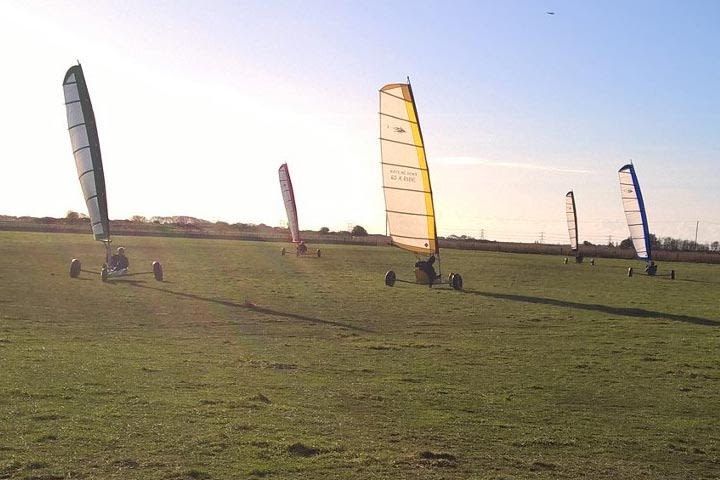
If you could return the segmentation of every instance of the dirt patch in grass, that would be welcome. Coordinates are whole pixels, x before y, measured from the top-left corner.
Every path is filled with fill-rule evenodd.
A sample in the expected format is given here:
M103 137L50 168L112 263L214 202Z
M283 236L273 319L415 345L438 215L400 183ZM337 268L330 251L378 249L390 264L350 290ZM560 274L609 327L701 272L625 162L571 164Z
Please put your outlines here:
M260 393L250 399L253 401L256 401L261 402L267 404L271 404L272 402L270 399L261 393Z
M440 459L454 462L457 460L455 456L451 454L447 453L437 453L430 451L424 451L419 454L420 458L425 459L432 460L436 460Z
M307 446L302 443L298 442L288 446L287 451L291 454L297 456L305 457L309 457L317 455L320 453L320 450L314 447Z
M140 465L138 462L132 459L121 459L113 462L112 461L112 465L120 469L134 469L139 467Z
M535 463L534 461L530 467L530 470L535 472L540 471L554 470L558 467L554 464L543 462L536 461Z
M39 421L46 421L57 420L63 417L59 416L61 415L53 414L47 414L45 415L39 415L32 417L32 420Z
M211 475L206 472L201 471L196 469L191 469L185 474L186 478L188 478L194 480L206 480L211 478Z

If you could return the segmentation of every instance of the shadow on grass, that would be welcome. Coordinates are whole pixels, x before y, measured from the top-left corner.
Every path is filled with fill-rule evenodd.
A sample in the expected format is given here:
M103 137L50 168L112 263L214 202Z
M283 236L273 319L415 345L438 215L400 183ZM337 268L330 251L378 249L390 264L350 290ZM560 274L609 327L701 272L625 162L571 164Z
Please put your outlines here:
M254 305L249 303L241 303L213 298L205 297L198 295L174 291L164 288L156 287L148 285L143 280L126 280L118 279L110 283L125 283L135 287L143 288L167 293L175 296L213 303L233 308L239 308L248 310L273 316L282 317L289 319L300 320L318 324L340 327L368 333L374 333L372 330L340 322L325 320L303 315L279 311Z
M708 284L719 284L720 282L716 282L703 280L689 279L677 279L674 281L683 282L697 283Z
M712 326L720 326L720 321L698 317L646 310L645 309L616 307L596 304L587 304L547 298L521 295L497 293L469 290L465 290L466 293L483 296L491 298L562 307L574 308L624 316L644 318L658 318L667 320L683 322L697 325Z

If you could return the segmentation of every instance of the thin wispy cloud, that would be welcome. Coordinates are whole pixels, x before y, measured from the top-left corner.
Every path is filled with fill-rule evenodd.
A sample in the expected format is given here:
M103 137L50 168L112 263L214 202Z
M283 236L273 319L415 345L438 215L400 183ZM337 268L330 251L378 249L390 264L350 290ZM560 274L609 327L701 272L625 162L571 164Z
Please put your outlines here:
M569 173L592 174L596 172L583 169L574 169L557 167L527 163L515 162L500 162L483 159L475 157L461 156L456 157L441 157L434 160L438 163L450 165L486 166L491 167L495 167L519 169L532 170L548 171L564 173Z

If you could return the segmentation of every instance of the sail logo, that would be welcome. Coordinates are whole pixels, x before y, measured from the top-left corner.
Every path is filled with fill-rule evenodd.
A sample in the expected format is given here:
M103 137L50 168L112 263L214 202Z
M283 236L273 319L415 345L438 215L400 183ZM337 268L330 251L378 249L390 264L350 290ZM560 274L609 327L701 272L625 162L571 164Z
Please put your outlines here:
M404 170L394 169L390 169L390 174L389 178L393 181L406 182L415 182L417 178L418 174L417 172Z
M394 127L393 130L397 133L404 133L407 131L400 127Z

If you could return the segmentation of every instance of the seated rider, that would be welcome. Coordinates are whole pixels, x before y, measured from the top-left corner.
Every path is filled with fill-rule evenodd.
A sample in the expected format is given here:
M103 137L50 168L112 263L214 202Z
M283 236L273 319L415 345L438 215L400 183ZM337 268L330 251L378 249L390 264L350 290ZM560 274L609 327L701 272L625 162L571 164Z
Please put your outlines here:
M297 247L297 251L298 255L301 255L306 253L307 251L307 246L303 243L305 242L301 240L298 244Z
M645 270L647 274L652 276L656 275L657 270L657 266L654 261L650 261L650 262L647 266L646 264Z
M111 271L117 271L129 268L129 259L125 256L125 252L124 247L118 247L116 255L112 255L109 266Z
M421 261L416 262L415 266L426 274L429 280L429 284L431 288L433 283L438 277L434 268L433 265L436 259L434 255L432 255L425 261L421 260Z

